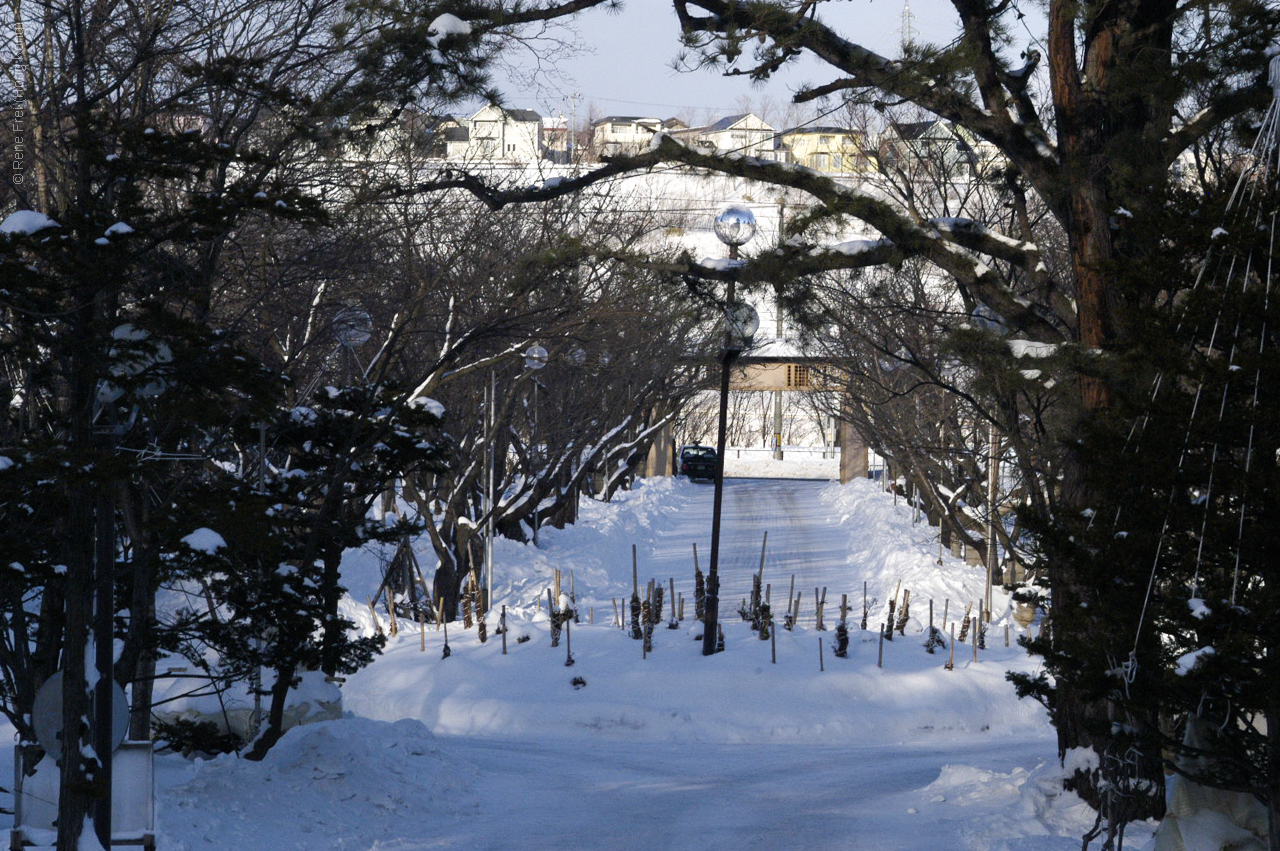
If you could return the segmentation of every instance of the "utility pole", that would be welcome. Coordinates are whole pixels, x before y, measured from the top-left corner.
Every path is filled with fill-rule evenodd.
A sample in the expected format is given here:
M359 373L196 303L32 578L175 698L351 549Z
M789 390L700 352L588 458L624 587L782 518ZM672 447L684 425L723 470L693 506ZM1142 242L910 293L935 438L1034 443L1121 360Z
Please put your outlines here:
M783 391L781 389L773 391L774 414L773 419L773 452L772 457L776 460L783 460L784 452L782 447ZM780 284L775 284L775 340L780 345L784 339L785 330L782 303L782 292ZM785 196L780 196L777 236L778 247L782 247L784 240L785 210Z
M571 114L570 125L568 129L567 152L567 158L569 165L575 162L575 140L577 129L577 106L581 94L576 92L569 95L571 107Z

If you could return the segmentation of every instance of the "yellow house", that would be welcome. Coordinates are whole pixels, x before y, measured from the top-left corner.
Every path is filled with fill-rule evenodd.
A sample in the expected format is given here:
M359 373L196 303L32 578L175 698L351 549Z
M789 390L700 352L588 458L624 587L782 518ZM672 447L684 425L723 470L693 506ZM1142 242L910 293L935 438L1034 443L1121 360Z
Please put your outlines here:
M779 142L789 153L791 161L823 173L836 174L861 174L875 171L876 164L872 146L868 144L864 132L854 129L831 126L804 126L781 132Z

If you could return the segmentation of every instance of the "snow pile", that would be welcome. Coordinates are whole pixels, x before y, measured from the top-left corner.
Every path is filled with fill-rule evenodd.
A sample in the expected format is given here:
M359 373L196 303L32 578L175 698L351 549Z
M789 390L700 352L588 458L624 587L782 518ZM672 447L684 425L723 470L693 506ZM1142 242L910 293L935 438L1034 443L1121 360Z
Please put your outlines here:
M29 210L20 210L12 213L0 223L0 234L7 234L17 236L30 235L46 228L60 227L57 222L41 213Z
M214 842L218 847L283 851L290 849L366 849L413 836L425 839L436 834L441 818L465 816L471 806L473 773L439 748L436 739L419 720L402 720L392 723L352 719L303 727L285 736L262 762L251 762L229 754L207 762L184 763L165 759L158 846L175 851L193 851Z

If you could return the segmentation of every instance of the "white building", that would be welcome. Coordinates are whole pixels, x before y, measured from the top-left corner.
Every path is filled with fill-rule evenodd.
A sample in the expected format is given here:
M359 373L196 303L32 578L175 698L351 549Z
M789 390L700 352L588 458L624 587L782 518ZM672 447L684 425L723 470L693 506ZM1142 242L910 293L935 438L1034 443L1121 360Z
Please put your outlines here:
M591 148L595 157L637 154L647 149L656 133L662 131L672 132L685 129L685 125L677 119L660 119L652 117L608 116L591 123Z
M676 134L687 142L711 149L718 153L737 153L744 156L763 157L772 157L775 146L776 129L752 113L726 116L705 127L689 129Z
M542 134L543 118L537 111L520 109L505 109L492 105L487 105L467 119L468 137L464 159L500 160L514 162L533 162L542 158Z

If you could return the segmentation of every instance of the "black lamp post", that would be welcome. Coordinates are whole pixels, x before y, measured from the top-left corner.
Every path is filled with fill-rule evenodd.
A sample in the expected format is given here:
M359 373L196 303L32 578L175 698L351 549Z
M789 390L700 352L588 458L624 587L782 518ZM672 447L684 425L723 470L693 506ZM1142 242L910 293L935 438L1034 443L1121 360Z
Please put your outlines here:
M726 439L728 394L732 363L749 343L759 325L758 314L749 304L735 302L734 284L730 281L727 292L725 315L725 338L721 356L721 371L717 439L717 451L710 553L705 602L703 642L703 656L715 654L718 641L718 610L719 584L718 565ZM715 233L720 240L729 246L730 260L738 260L738 248L752 238L756 228L755 219L750 210L740 207L728 207L715 218Z

